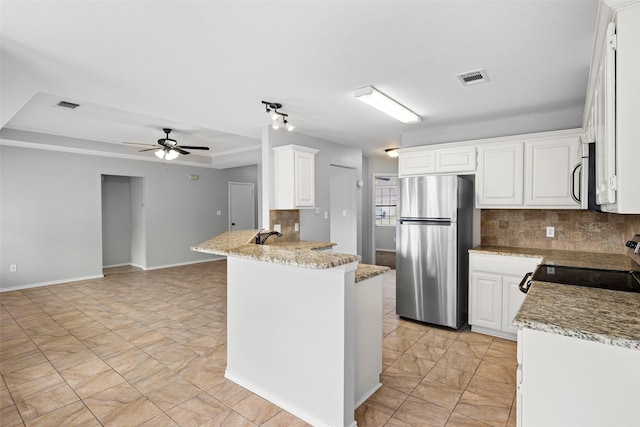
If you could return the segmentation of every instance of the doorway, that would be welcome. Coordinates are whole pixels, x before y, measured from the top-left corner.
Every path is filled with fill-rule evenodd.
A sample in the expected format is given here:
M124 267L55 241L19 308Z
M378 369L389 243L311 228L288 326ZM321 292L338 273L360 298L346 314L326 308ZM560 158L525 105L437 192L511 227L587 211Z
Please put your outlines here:
M330 241L337 244L333 248L334 252L353 254L357 254L357 209L355 193L356 193L356 173L355 169L341 166L331 165L330 168Z
M111 175L101 175L102 203L102 260L103 270L127 266L132 266L144 269L146 265L146 254L143 193L143 177L138 177Z
M373 213L374 259L374 264L389 267L395 270L396 264L396 225L397 219L396 215L397 195L397 175L392 174L374 173L373 178L374 185L373 188L374 215Z
M229 230L247 230L256 228L255 215L255 192L253 183L233 182L229 182Z

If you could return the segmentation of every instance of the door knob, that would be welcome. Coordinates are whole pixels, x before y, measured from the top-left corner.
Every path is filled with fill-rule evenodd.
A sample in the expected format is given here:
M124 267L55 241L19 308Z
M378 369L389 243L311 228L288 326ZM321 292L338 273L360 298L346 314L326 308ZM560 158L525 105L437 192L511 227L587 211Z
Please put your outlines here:
M235 223L235 222L230 224L233 226L237 225Z

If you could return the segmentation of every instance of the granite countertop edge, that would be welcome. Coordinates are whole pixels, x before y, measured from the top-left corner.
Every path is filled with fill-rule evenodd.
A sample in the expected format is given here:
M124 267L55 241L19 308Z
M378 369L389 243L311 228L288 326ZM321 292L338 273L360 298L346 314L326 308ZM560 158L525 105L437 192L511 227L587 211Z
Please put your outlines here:
M559 335L576 338L599 343L620 347L636 350L640 350L640 341L619 337L615 337L608 335L597 333L587 332L581 329L571 328L563 326L531 320L518 320L517 317L514 321L514 325L544 332L547 332Z
M316 249L324 249L332 247L336 243L328 242L303 241L289 242L275 242L264 245L257 245L252 242L259 230L243 230L229 231L194 246L192 250L194 251L224 256L229 256L300 267L316 269L326 269L360 261L360 256L356 255L319 251Z

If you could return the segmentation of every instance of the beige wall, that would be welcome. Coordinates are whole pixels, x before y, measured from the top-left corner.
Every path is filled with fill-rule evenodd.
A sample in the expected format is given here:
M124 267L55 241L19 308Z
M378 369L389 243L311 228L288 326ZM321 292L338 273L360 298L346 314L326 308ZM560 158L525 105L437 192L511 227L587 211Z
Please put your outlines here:
M517 247L546 248L594 252L627 253L624 243L635 234L640 234L640 215L622 215L588 211L556 210L482 210L481 217L481 245L493 245ZM547 225L555 227L555 238L550 238L545 237Z

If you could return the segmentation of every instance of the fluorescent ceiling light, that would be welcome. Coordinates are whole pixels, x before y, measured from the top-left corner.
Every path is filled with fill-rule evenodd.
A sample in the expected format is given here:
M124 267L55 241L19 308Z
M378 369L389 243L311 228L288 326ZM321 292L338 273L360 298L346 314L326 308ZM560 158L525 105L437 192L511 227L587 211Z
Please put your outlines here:
M404 123L413 123L421 121L421 117L396 101L371 86L368 86L354 90L354 97Z

